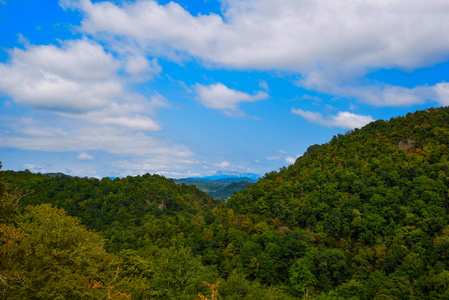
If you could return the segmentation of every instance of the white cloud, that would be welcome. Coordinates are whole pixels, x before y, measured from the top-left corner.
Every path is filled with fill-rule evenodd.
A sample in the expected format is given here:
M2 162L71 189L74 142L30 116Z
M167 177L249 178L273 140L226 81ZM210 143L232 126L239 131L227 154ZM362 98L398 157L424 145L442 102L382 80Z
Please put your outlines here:
M284 154L287 154L286 151L281 149L282 150L278 150L278 153L286 155Z
M204 174L197 172L186 171L182 172L162 171L160 171L156 173L163 176L164 176L167 178L172 178L176 179L185 178L200 177Z
M296 159L292 157L286 157L285 161L289 164L291 164L295 163Z
M167 99L148 99L137 93L128 91L127 82L119 76L119 72L123 69L130 74L143 76L146 71L151 72L160 69L155 59L148 61L144 58L139 56L132 58L127 57L122 61L118 60L104 50L102 46L90 40L84 39L64 41L60 47L52 45L30 45L24 50L16 48L10 52L11 58L9 63L0 63L0 91L8 95L17 103L36 108L76 115L109 110L114 106L120 106L121 117L136 118L142 123L142 117L133 115L122 116L124 112L131 113L148 110L151 115L156 107L168 107ZM153 121L147 119L144 127L149 128L148 124ZM125 106L130 107L134 106L133 110L123 109ZM129 124L118 119L115 123ZM159 126L153 126L155 130L159 130Z
M59 128L54 128L50 127L46 126L48 127L38 127L40 128L34 127L26 127L21 130L21 134L22 133L29 136L36 137L43 137L41 138L48 137L54 137L58 136L59 137L66 136L67 134L68 133Z
M139 156L146 155L158 155L165 154L175 157L188 157L194 154L184 146L176 145L169 145L139 131L132 131L127 128L121 128L110 126L93 126L90 124L81 125L82 121L74 126L64 131L55 131L47 135L33 133L46 131L47 126L42 128L39 123L26 125L20 119L16 119L14 127L8 132L0 132L0 138L3 146L29 150L60 152L74 151L78 152L93 151L103 151L120 154L131 154ZM59 120L55 126L68 127L68 123L72 124L74 120Z
M157 173L165 176L181 178L182 177L189 177L198 176L198 173L191 171L192 166L199 164L198 161L186 158L179 157L175 157L165 154L162 154L148 158L137 158L120 161L115 161L110 163L111 168L116 169L122 176L133 175L140 175L146 173Z
M259 80L259 87L263 89L264 90L269 91L269 87L267 82L263 80Z
M46 169L38 165L34 164L25 164L24 163L23 168L28 170L34 173L46 173Z
M374 106L390 106L395 107L404 106L408 106L416 104L421 104L429 100L434 100L444 105L444 98L439 97L438 90L438 86L444 86L445 83L440 83L434 86L423 85L410 88L379 83L376 85L353 86L349 85L337 85L331 80L317 76L312 76L307 78L299 80L297 83L298 85L306 88L320 91L343 97L356 99L358 102L362 102Z
M59 0L63 7L81 10L84 15L81 30L102 39L113 48L132 47L147 54L172 59L178 61L194 57L208 66L219 66L227 68L287 71L303 74L302 84L321 91L328 91L344 97L353 97L363 102L380 106L402 106L422 103L429 99L444 103L435 92L429 92L427 88L418 87L410 89L390 86L377 87L377 83L367 87L353 87L354 81L372 70L396 68L410 70L446 61L449 56L449 17L449 6L446 1L438 0L383 1L373 0L324 1L320 0L293 1L287 0L222 0L222 16L212 13L207 15L201 14L194 16L174 1L161 6L154 0L127 2L117 5L107 1L93 3L89 0ZM267 86L261 81L261 88L267 90ZM217 103L206 102L216 108ZM133 70L131 61L129 68Z
M434 90L437 96L436 98L439 103L446 106L449 105L449 83L443 82L445 83L440 83L434 86L433 90Z
M84 152L83 152L81 153L77 156L78 161L79 160L95 160L93 159L95 158L90 155Z
M292 113L300 116L311 122L316 123L323 126L330 127L337 127L349 129L359 128L364 126L369 123L375 120L370 116L359 115L348 112L338 112L337 115L329 115L325 117L320 113L316 112L306 111L299 109L292 108Z
M352 129L356 128L360 128L371 122L375 121L374 120L371 116L359 115L348 112L339 112L336 116L332 116L333 122L333 126L344 128Z
M244 102L254 102L262 100L268 98L268 94L260 91L253 95L231 89L220 83L216 83L208 86L206 86L199 84L195 84L195 90L197 94L197 100L199 101L206 107L219 110L223 110L231 113L239 111L238 104Z
M30 46L26 50L16 49L11 51L11 62L7 64L0 63L0 91L10 95L17 103L29 106L56 111L82 112L94 109L100 109L124 94L123 87L116 74L120 64L109 54L105 53L102 47L98 44L85 40L66 41L61 48L52 45L38 46Z
M433 97L432 89L428 87L423 87L407 88L396 86L387 85L385 86L378 86L358 87L352 88L350 87L342 89L341 94L345 94L348 96L353 97L362 102L377 106L407 106L415 104L422 104L428 99Z
M349 107L349 110L356 110L357 109L357 105L356 107L355 105L351 103Z
M230 165L230 163L226 161L224 161L219 164L215 164L215 166L223 168L231 166Z
M152 120L147 118L141 117L135 117L131 118L125 117L113 117L109 118L100 119L99 122L100 123L112 125L118 125L122 127L126 127L133 130L148 131L158 131L162 129L161 126L156 123Z
M153 0L124 3L120 6L105 1L92 4L90 0L72 1L71 6L82 10L85 16L81 26L84 31L94 34L106 32L114 36L130 38L142 48L160 54L164 51L184 53L214 63L241 68L289 70L304 73L321 68L348 70L352 72L364 71L368 68L385 67L413 68L441 61L446 58L449 48L449 39L446 34L449 29L449 21L447 17L449 7L445 1L437 0L429 0L425 2L418 0L405 1L395 0L386 1L370 0L366 1L350 0L344 2L311 0L305 1L280 0L275 2L268 0L227 0L223 2L223 18L215 14L193 16L178 4L173 2L161 6Z
M267 160L272 161L277 160L281 160L281 157L277 156L270 156L266 158Z
M10 129L1 133L2 145L31 150L54 151L77 151L104 150L112 153L155 154L166 152L175 156L191 155L190 151L174 146L167 146L142 132L158 131L162 128L154 119L157 109L170 107L167 99L156 93L149 98L135 92L128 91L127 83L119 77L118 72L127 65L106 52L101 45L84 38L80 40L66 41L59 47L51 45L29 46L24 50L15 49L10 52L11 58L10 63L0 63L0 91L10 96L14 102L28 107L41 109L33 112L35 119L17 119L11 118L2 124L9 124Z
M158 63L156 58L149 60L145 57L141 55L130 55L125 58L125 65L124 69L126 73L132 75L133 79L137 81L143 81L152 79L156 75L160 74L162 71L162 67Z

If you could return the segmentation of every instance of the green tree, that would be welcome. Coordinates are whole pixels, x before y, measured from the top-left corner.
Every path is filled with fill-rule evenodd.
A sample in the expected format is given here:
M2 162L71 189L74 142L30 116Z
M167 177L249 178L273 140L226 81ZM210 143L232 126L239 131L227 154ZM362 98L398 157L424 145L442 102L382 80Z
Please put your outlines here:
M88 287L95 280L99 282L107 282L110 258L103 248L104 243L100 235L86 229L77 218L66 216L65 210L54 208L47 204L28 207L23 216L18 217L18 226L26 235L25 241L16 253L16 263L20 265L21 278L6 294L8 299L24 299L28 298L39 299L71 299L92 298L94 294Z
M296 260L290 269L290 275L289 280L294 289L300 292L304 298L309 298L310 288L318 282L316 276L314 275L315 267L311 258L306 256L307 257L300 258Z

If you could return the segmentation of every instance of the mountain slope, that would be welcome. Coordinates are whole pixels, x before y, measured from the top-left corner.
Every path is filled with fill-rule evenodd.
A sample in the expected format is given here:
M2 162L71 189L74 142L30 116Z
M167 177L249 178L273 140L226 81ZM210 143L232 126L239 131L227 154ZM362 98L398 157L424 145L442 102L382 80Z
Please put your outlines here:
M155 235L157 230L166 230L165 235L170 235L162 219L169 219L168 223L173 223L182 218L189 220L196 214L204 214L203 208L209 210L214 204L213 199L205 193L192 186L174 184L173 180L166 179L162 176L146 174L141 176L111 179L107 178L101 179L72 177L65 175L51 177L26 171L17 172L11 171L2 171L6 187L11 191L19 189L23 191L19 202L21 206L49 203L67 211L69 215L80 218L83 224L90 229L101 231L108 240L106 244L109 251L117 251L123 248L137 248L142 246L147 238L141 227L145 222L152 223L152 230ZM174 234L186 228L179 229L172 225L170 233Z
M233 182L226 185L220 189L214 191L207 194L218 200L225 200L227 199L234 194L235 191L240 191L245 189L249 187L253 182L243 181L241 181L237 182Z
M360 299L372 299L376 297L403 299L413 297L424 299L447 297L449 293L447 286L440 286L449 273L449 194L449 107L421 111L386 121L380 120L346 134L335 136L329 143L310 149L292 165L277 172L268 173L258 182L227 200L226 206L237 213L241 213L269 224L275 222L284 230L300 231L309 238L312 244L307 254L295 262L290 270L291 280L302 293L328 293L336 297Z

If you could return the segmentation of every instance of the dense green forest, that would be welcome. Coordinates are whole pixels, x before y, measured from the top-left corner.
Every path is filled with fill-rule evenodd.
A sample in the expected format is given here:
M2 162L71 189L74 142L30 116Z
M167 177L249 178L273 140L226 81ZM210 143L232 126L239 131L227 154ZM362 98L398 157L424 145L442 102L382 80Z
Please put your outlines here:
M420 111L386 121L380 120L345 134L336 136L328 144L311 146L293 165L267 174L258 182L237 193L225 202L216 200L192 186L177 185L174 181L157 175L146 175L113 180L59 176L53 177L27 172L3 171L0 187L0 271L1 297L5 299L120 299L299 299L449 299L449 107Z

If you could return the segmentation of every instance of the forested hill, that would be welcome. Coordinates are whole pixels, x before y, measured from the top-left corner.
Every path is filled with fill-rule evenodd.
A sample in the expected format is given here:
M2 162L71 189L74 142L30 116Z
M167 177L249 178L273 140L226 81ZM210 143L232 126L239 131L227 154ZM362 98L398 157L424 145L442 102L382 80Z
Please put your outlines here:
M32 173L28 171L4 171L4 181L9 191L21 190L20 206L35 205L46 203L65 209L70 216L78 217L87 228L102 232L108 240L106 244L108 250L115 251L125 248L139 248L144 242L140 227L150 220L166 215L174 217L176 213L195 214L210 210L214 204L213 198L192 186L175 184L173 180L166 179L162 176L149 174L112 180L108 178L101 179L73 177L65 175L53 176Z
M346 134L336 136L327 144L312 147L290 167L267 174L262 180L228 200L227 207L239 213L269 222L281 222L284 230L301 231L309 237L312 243L307 255L296 261L291 270L296 287L304 293L330 291L333 295L345 298L380 299L404 299L408 298L433 299L448 297L449 275L449 194L449 107L420 111L386 121L380 120Z
M227 206L237 211L255 213L269 218L278 217L291 226L313 226L325 220L316 211L322 209L335 211L345 209L369 210L371 208L383 209L384 205L412 205L415 200L419 202L418 208L433 204L441 207L432 213L449 212L448 190L449 182L449 107L408 113L405 117L392 118L388 121L380 120L370 123L361 130L356 129L343 135L336 136L328 143L320 146L316 145L309 147L304 156L297 159L295 163L286 168L266 174L263 179L228 201ZM432 228L438 230L447 224L438 222L440 228ZM313 207L314 212L308 210Z

